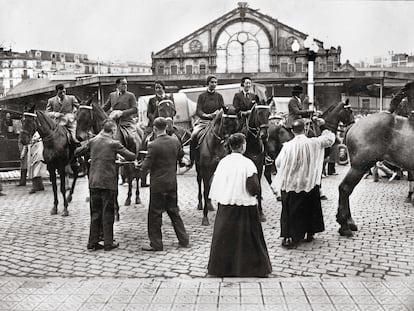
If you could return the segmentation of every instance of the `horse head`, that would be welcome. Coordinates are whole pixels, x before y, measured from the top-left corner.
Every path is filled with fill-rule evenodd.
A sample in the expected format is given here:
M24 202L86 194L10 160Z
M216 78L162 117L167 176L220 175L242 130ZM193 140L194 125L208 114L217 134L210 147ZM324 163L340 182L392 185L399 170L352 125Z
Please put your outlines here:
M261 104L256 104L253 106L247 122L247 130L256 137L265 140L268 138L269 119L270 113L270 109L269 105L264 102Z
M342 122L346 127L354 122L354 118L352 110L348 99L345 103L341 102L335 105L330 106L321 116L325 122L325 127L336 133L339 122Z
M76 136L83 140L87 139L91 136L91 132L96 135L101 130L103 121L108 118L107 115L102 108L98 104L93 102L93 96L86 101L82 101L76 114L76 119L77 123L76 130Z
M22 122L22 129L20 135L21 140L22 144L27 145L30 143L32 137L36 131L37 125L37 116L35 112L35 106L31 107L28 111L23 113Z
M219 111L213 121L214 132L215 136L221 140L226 140L232 134L236 132L239 126L239 122L238 117L235 108L231 106L229 107L225 107Z
M158 116L163 117L167 119L167 127L166 129L167 133L172 133L174 124L173 119L176 114L176 110L173 97L172 98L172 94L171 97L168 97L162 100L157 103Z

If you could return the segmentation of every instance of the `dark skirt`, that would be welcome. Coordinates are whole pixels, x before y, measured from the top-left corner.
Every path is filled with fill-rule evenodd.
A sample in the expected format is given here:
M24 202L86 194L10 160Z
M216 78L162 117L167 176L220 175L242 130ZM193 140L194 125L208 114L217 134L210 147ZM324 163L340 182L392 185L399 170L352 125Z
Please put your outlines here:
M322 211L320 196L319 186L315 186L310 192L303 191L299 193L293 191L289 192L282 191L281 196L282 201L281 224L281 237L287 238L291 238L294 240L300 240L305 237L305 233L314 234L325 230Z
M226 277L263 277L270 273L272 269L259 217L257 206L246 206L224 205L218 204L218 209L215 221L213 236L208 267L208 272L210 275Z

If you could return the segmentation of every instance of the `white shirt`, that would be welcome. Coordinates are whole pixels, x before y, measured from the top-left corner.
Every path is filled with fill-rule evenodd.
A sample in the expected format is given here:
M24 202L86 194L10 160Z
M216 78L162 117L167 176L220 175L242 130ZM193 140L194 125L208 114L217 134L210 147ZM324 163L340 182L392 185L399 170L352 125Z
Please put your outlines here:
M309 192L317 185L320 185L321 180L324 156L324 148L332 146L335 141L335 136L330 130L324 130L320 137L309 138L302 134L296 136L290 141L284 143L283 147L275 162L276 166L278 172L275 179L273 187L288 192L293 191L297 193L302 191Z
M211 186L209 196L209 198L214 200L223 205L238 205L242 206L257 205L257 199L248 192L246 186L246 182L247 178L253 176L257 171L256 167L251 160L239 153L231 153L222 159L219 163L215 172Z

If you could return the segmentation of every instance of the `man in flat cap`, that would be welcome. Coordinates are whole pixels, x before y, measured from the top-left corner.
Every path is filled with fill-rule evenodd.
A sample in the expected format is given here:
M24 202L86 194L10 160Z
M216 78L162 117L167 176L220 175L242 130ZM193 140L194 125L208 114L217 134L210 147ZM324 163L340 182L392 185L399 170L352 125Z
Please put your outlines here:
M292 97L289 102L288 104L288 108L289 112L286 124L287 129L288 128L292 128L292 125L295 120L307 117L310 117L313 111L311 110L307 110L303 109L303 104L301 100L300 96L303 92L303 90L302 86L298 85L297 85L293 87L292 93Z

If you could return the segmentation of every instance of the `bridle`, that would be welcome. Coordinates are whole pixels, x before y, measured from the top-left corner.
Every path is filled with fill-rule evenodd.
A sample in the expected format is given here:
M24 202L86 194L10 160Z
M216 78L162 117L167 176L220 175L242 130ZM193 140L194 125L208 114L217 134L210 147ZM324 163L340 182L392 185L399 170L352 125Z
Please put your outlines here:
M249 122L250 124L250 119L253 114L254 109L255 110L264 109L270 110L270 107L267 105L260 105L256 104L252 107L252 111L247 120L247 130L255 139L259 138L260 133L262 129L266 129L269 128L269 124L268 123L259 125L258 127L250 127Z
M212 132L215 138L222 142L223 143L225 138L221 137L223 126L224 120L227 119L237 119L237 115L231 115L223 112L223 114L220 121L219 127L217 131L218 131L218 134L215 130L213 126Z

